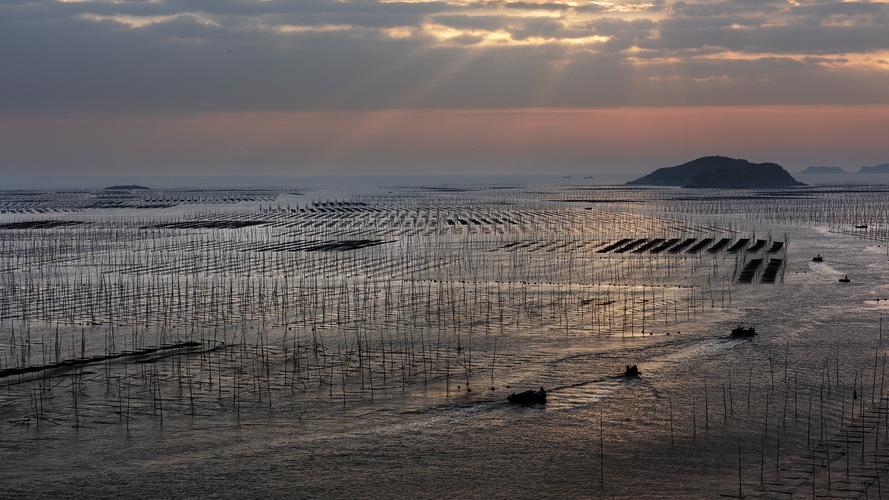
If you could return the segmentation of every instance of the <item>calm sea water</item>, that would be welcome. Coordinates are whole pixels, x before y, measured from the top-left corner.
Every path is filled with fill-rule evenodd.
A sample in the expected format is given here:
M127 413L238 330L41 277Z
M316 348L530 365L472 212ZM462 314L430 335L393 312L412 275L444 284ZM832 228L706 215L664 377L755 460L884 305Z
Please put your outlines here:
M158 398L168 406L160 419L145 364L124 368L142 371L132 401L149 401L122 420L121 363L89 366L79 380L66 371L23 381L11 378L0 390L0 496L220 496L221 497L716 497L745 496L877 495L878 478L886 479L885 346L881 339L881 312L889 309L887 242L852 227L867 220L872 231L881 224L882 200L845 210L847 199L815 194L761 202L734 202L731 192L692 201L663 198L676 190L635 193L629 202L619 192L587 190L579 178L521 186L512 195L422 192L386 182L372 189L341 186L333 190L311 187L269 202L127 210L81 210L77 215L5 215L7 220L85 218L92 222L206 218L210 213L257 215L261 205L310 206L312 200L369 199L389 225L422 225L416 214L435 210L469 216L479 207L494 205L500 213L547 212L520 232L387 235L408 255L428 253L464 260L397 281L423 283L430 297L440 282L456 282L446 295L459 299L467 314L478 315L445 335L461 341L459 356L470 369L448 366L446 376L398 381L398 368L386 373L397 380L262 391L263 375L242 366L245 401L236 413L232 395L202 385L196 411L189 390L172 382ZM647 254L600 254L594 249L529 252L502 250L511 241L554 242L552 246L595 239L597 227L612 240L622 233L626 238L755 236L785 243L778 284L737 285L737 257L725 253L653 257ZM528 318L507 307L508 317L473 306L480 290L523 304ZM543 386L550 391L545 407L518 407L505 403L506 395L520 389ZM409 334L401 329L423 319L424 308L405 309L416 316L373 327L371 336ZM523 269L520 278L504 280L448 273L447 269ZM271 319L253 325L269 334L268 345L286 345L292 334ZM756 326L754 339L731 339L729 331L739 325ZM646 324L624 325L626 316L614 309L638 308ZM0 330L7 349L18 323L7 318ZM643 375L635 380L619 377L627 364L638 364ZM70 413L75 392L85 418L74 426ZM757 203L772 203L778 212L750 215ZM339 287L375 286L358 274ZM835 214L833 223L812 221L811 211ZM181 330L193 325L195 316L170 318ZM53 326L34 323L48 347ZM330 350L346 328L328 328ZM227 240L233 233L205 232L204 240ZM643 291L642 299L627 306L627 290ZM37 404L58 412L41 421ZM23 270L7 270L4 290ZM33 238L68 238L62 229ZM404 364L407 347L388 352ZM185 361L192 370L203 366L198 355ZM603 290L619 286L624 295L602 295ZM582 197L587 201L564 203L553 200ZM694 286L691 304L683 291Z

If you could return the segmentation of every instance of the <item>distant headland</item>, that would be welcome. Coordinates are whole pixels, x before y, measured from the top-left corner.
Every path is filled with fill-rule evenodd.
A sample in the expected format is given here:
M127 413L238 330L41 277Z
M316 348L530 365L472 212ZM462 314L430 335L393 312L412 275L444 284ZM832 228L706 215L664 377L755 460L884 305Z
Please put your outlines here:
M725 189L764 188L776 188L806 185L797 181L782 166L772 163L756 164L743 159L736 159L719 156L709 156L696 159L678 166L661 168L647 175L627 183L631 185L673 186L692 188L721 188Z
M858 174L885 174L889 173L889 163L882 164L873 166L862 166L859 170Z
M104 188L104 190L113 190L117 191L134 190L149 190L150 188L144 186L136 185L115 185L109 186Z
M847 172L839 166L810 166L798 173L802 174L846 174Z

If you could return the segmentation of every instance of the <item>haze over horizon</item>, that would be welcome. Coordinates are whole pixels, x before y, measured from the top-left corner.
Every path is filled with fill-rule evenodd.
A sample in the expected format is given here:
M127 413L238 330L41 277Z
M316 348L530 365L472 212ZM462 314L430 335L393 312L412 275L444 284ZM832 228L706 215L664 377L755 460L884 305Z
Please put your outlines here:
M209 1L197 0L98 1L16 0L0 4L0 151L0 172L4 175L141 175L457 174L645 172L698 156L718 154L779 163L794 172L811 165L840 165L847 170L889 161L885 131L889 125L889 1L665 1L627 2L306 0L297 2L242 0Z

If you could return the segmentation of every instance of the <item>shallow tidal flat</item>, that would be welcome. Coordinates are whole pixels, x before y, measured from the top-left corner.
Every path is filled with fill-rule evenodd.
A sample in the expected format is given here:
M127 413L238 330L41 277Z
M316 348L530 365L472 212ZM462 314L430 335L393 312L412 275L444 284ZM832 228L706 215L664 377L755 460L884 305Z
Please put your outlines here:
M803 188L756 191L657 189L577 185L393 186L362 191L178 190L119 193L0 191L0 496L89 495L336 496L541 496L879 496L889 476L889 381L884 380L886 352L881 316L888 303L887 198L880 188ZM510 393L543 386L548 392L547 405L524 407L505 402ZM732 338L729 332L739 325L756 327L753 338ZM642 371L638 379L620 376L633 363Z

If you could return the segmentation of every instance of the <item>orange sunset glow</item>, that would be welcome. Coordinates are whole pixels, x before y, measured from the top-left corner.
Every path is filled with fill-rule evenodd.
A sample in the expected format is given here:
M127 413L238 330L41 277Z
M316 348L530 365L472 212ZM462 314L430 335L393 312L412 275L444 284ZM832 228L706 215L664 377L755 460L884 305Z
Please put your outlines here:
M112 174L115 169L103 165L137 164L163 175L173 175L185 168L200 172L212 165L214 173L236 174L244 162L254 165L257 172L271 174L286 172L280 165L293 165L301 173L322 174L334 170L351 174L373 171L392 175L428 164L431 172L463 165L485 165L490 173L536 173L546 164L549 171L571 174L589 171L611 173L639 171L685 160L686 134L689 157L718 153L780 161L793 168L804 168L808 162L830 162L850 167L877 162L886 155L885 129L889 128L889 106L772 106L692 107L461 109L352 111L220 112L167 116L145 115L83 115L0 119L0 146L14 164L26 164L39 171L61 154L90 175ZM55 146L51 149L44 148L47 141Z
M0 52L6 71L0 82L0 145L7 152L0 167L50 174L62 164L96 174L116 171L125 162L138 171L210 173L248 163L262 173L290 174L416 171L418 162L459 172L532 172L556 153L558 169L566 171L638 171L685 157L684 128L689 130L689 154L721 152L780 159L793 167L826 162L853 165L882 161L889 153L878 130L886 125L889 100L889 3L872 1L569 1L337 1L127 2L46 0L0 4ZM150 145L127 137L156 137Z

